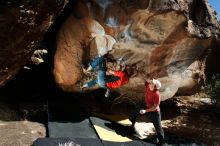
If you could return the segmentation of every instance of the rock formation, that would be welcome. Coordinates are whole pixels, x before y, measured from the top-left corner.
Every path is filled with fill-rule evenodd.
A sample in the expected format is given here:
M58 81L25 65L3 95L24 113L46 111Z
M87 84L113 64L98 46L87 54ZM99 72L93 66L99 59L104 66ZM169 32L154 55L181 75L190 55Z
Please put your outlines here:
M34 104L29 105L32 108L24 108L20 110L9 108L22 104L18 102L25 99L35 102L40 100L45 104L47 100L57 103L61 102L63 108L68 102L71 110L73 103L79 104L83 111L90 113L125 114L130 114L133 109L140 106L144 96L144 80L150 78L158 78L162 83L161 94L162 92L162 100L173 97L176 94L185 95L194 93L199 87L199 83L201 83L205 73L210 75L214 72L219 72L220 67L216 61L219 57L220 38L220 24L216 18L216 13L210 6L206 0L72 0L65 6L68 0L18 1L6 0L0 2L0 88L1 86L0 95L1 102L5 100L10 102L5 105L0 103L0 124L2 127L0 135L3 135L0 145L8 145L30 145L37 137L45 137L45 127L38 123L18 121L21 115L26 119L27 112L34 108ZM107 67L113 70L116 61L121 57L124 61L128 74L130 78L129 83L113 91L113 97L108 99L104 98L105 90L90 89L94 92L81 91L78 86L93 78L95 74L87 75L83 73L82 67L86 67L89 61L100 53L108 53L108 62ZM48 29L58 31L58 34L54 33L49 35L47 41L54 42L50 37L56 37L56 48L39 47ZM32 64L39 65L38 68L29 68L22 70L24 73L8 87L4 85L18 73L30 60ZM47 71L52 68L53 73L56 84L62 91L54 86L52 76ZM163 107L163 102L160 107L165 114L167 107L174 106L169 103ZM53 57L44 61L42 56L47 53ZM16 137L21 136L20 141L9 141L12 136ZM35 115L41 122L45 122L47 118L39 117ZM172 108L172 116L174 115L173 110L178 111L178 108ZM54 21L58 15L63 18ZM47 62L50 59L53 60L53 65ZM41 106L37 105L35 109L43 109ZM50 26L56 26L56 21L60 25L54 28ZM47 108L43 112L47 116ZM15 129L16 133L7 129ZM65 19L63 16L65 10Z
M126 65L126 69L130 77L129 83L116 91L126 96L143 96L144 89L143 84L143 80L147 78L159 78L163 85L162 91L163 99L171 97L175 94L189 92L189 90L194 89L202 75L201 70L203 66L202 60L206 51L212 46L214 38L219 36L219 25L216 18L216 13L211 7L206 0L118 0L78 0L71 3L69 15L62 24L57 35L56 46L54 57L54 61L53 72L57 85L65 91L75 92L79 92L79 85L89 79L82 71L82 66L86 66L90 59L94 58L98 53L102 49L109 54L109 60L108 67L112 67L118 58L124 58ZM1 28L0 77L0 86L4 85L10 79L25 65L39 45L45 33L53 22L54 19L64 7L67 1L52 1L48 0L43 2L31 1L32 2L20 1L22 2L7 1L1 2L0 11Z
M53 0L39 1L35 0L31 1L24 1L26 0L19 1L5 0L0 2L0 43L1 41L0 50L0 86L2 86L8 81L15 76L20 69L25 65L39 45L43 38L45 33L53 22L55 17L58 15L63 8L65 4L64 0L55 1Z
M99 48L106 47L109 51L108 44L102 37L94 48L92 42L96 35L102 36L109 35L117 39L110 52L109 65L113 59L124 58L127 67L126 68L130 77L129 83L116 91L125 96L143 96L144 90L144 79L153 77L161 80L163 87L161 90L163 100L171 97L181 89L179 92L188 91L196 86L199 80L201 66L202 64L200 60L205 51L213 44L213 38L219 36L219 29L217 25L216 13L211 8L206 0L175 0L122 0L118 1L114 0L85 0L81 1L77 1L73 7L72 13L65 21L61 28L57 37L57 47L55 55L53 72L57 83L64 91L79 92L78 83L82 82L86 77L83 73L81 67L85 65L88 61L96 56Z

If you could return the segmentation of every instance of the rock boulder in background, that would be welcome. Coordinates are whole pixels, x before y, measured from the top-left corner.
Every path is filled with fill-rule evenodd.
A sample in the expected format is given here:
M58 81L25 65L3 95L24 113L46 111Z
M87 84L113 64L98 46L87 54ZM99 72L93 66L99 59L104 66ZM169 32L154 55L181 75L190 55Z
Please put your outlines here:
M112 0L107 0L103 1L97 0L87 0L83 1L77 1L73 7L72 13L64 23L61 28L57 40L57 48L54 63L54 75L59 86L65 91L78 92L78 83L82 81L85 77L82 72L81 66L84 66L91 59L97 55L97 49L104 46L98 46L95 50L90 44L95 34L108 34L115 38L116 42L109 54L111 54L111 60L116 60L123 57L127 66L126 68L130 77L129 83L116 91L125 97L144 96L144 79L153 77L161 80L163 86L161 90L163 100L171 97L177 93L180 88L182 91L187 92L192 89L198 84L199 80L197 76L201 74L201 58L205 51L210 48L213 42L213 37L219 37L219 29L217 25L216 13L211 8L206 0L198 0L188 1L179 0L175 1L171 0L122 0L118 1ZM189 67L192 63L197 64ZM196 61L200 63L193 63Z
M65 4L65 0L60 0L56 1L52 0L39 1L35 0L29 1L23 0L19 1L11 0L5 0L0 2L0 46L0 86L2 86L8 81L14 77L17 73L27 62L30 58L33 53L37 48L41 42L43 37L44 37L45 33L53 22L55 17L58 15L63 8Z

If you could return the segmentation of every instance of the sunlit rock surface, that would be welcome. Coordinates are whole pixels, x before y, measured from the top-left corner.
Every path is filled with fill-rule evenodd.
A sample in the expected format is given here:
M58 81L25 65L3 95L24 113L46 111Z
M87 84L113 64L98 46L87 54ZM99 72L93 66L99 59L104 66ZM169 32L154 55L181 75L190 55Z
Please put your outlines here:
M46 136L46 130L43 124L37 123L38 122L22 121L14 121L8 122L0 121L0 127L1 129L0 134L1 138L0 145L4 146L9 145L15 145L19 146L32 145L34 140L35 141L38 138L42 138Z
M31 104L31 105L27 103L23 104L16 100L19 98L18 95L14 95L18 97L12 101L14 102L5 102L1 99L5 98L5 94L3 95L0 91L1 96L0 111L0 138L1 136L0 144L1 146L5 146L14 145L19 146L32 145L33 143L37 138L41 138L46 136L46 126L39 122L34 122L26 120L25 119L25 118L29 118L32 116L37 116L33 113L38 113L39 109L37 108L44 109L38 104L39 105ZM43 117L40 118L43 119Z
M55 17L58 15L65 5L64 0L60 0L56 1L52 0L38 1L37 0L27 1L23 0L19 1L5 0L0 2L0 86L4 85L7 81L14 77L17 73L27 62L30 58L34 51L39 45L45 33L53 22Z
M168 0L164 1L158 0L138 0L134 1L126 0L121 1L107 0L102 1L96 0L89 0L85 1L79 1L74 4L72 13L66 20L60 30L57 40L57 49L55 54L54 67L53 71L57 84L65 91L69 91L76 92L80 90L78 84L86 79L81 67L86 65L88 61L97 56L98 48L107 47L108 43L100 39L96 49L90 45L97 34L104 37L105 34L110 35L116 39L112 49L109 53L113 57L109 58L115 60L122 57L125 61L130 79L128 84L116 90L125 96L144 95L144 79L151 78L159 78L163 86L161 90L163 99L171 97L179 90L186 92L194 88L199 82L201 67L202 63L198 63L193 67L189 68L191 64L201 58L202 54L211 46L213 38L219 36L219 29L217 29L217 23L216 14L205 0L199 1L198 0L190 1L177 0L177 1Z

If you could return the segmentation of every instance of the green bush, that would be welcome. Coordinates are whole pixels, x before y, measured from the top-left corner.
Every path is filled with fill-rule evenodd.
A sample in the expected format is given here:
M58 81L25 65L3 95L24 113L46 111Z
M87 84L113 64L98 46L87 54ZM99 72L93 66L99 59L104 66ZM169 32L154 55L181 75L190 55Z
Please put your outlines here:
M210 79L205 82L205 91L207 95L208 95L216 101L219 102L220 100L220 75L218 74L214 74L216 75L213 75L211 79Z

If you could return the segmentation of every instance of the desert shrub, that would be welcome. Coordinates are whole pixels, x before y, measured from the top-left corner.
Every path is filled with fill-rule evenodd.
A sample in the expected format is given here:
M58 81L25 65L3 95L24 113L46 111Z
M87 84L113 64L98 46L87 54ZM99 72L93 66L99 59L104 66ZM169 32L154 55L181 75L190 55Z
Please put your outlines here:
M207 95L209 95L214 101L219 102L220 100L220 76L219 74L215 74L210 78L212 79L207 80L205 83L205 88L204 88Z

